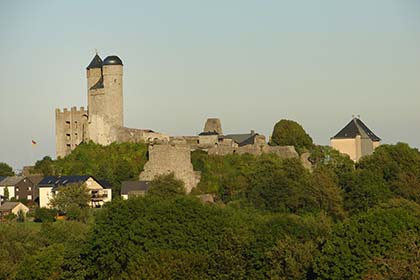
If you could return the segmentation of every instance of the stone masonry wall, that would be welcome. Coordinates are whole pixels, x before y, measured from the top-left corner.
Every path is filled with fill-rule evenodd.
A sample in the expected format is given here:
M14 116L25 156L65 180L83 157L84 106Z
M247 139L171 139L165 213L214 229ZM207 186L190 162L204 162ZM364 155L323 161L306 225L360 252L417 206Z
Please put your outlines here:
M76 107L72 107L69 111L66 107L62 112L60 109L56 109L55 113L56 115L56 157L63 157L67 155L76 147L82 142L88 139L88 118L87 111L82 106L78 111Z
M200 173L194 170L191 161L191 148L187 145L179 145L163 144L159 145L149 145L149 161L145 164L144 171L139 175L139 179L143 181L152 181L156 176L161 175L169 174L173 172L176 178L184 182L187 193L191 192L192 189L196 187L200 180Z

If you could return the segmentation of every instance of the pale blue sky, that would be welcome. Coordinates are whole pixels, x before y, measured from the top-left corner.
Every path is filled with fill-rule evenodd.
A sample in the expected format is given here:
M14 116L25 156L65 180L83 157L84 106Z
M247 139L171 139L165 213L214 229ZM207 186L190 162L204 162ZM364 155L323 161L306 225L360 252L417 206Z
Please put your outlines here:
M171 1L8 1L0 0L0 159L17 168L30 164L46 155L55 156L54 108L87 106L85 68L98 48L101 57L114 54L120 56L124 63L125 126L137 128L149 128L173 135L193 135L201 131L206 117L220 117L225 133L242 133L253 129L268 136L277 120L284 118L299 121L318 144L329 144L329 139L350 120L353 114L360 114L363 120L386 143L405 142L420 148L420 1L359 0L345 1L336 0L242 1ZM31 138L39 142L35 149L31 147Z

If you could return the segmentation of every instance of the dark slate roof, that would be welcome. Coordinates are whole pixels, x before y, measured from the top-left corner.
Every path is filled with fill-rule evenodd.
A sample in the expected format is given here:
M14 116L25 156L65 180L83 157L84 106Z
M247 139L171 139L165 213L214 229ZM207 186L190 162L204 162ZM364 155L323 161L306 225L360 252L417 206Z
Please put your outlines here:
M123 65L122 61L118 56L112 55L114 56L110 56L106 57L104 61L103 60L103 65Z
M39 182L38 186L41 187L51 187L56 188L60 186L65 186L69 184L75 184L82 183L89 179L89 178L93 176L85 175L78 176L80 175L76 175L72 176L49 176L45 177Z
M103 76L101 76L101 77L96 84L91 87L90 89L99 89L104 88L103 80Z
M242 146L255 143L255 136L257 136L259 134L252 132L248 134L235 134L225 135L224 138L227 139L231 139L235 142L240 146Z
M97 180L100 185L104 188L108 189L112 188L111 184L106 180Z
M372 132L361 120L357 118L353 118L346 126L333 137L330 139L352 139L359 135L363 138L369 138L373 141L381 141L381 139Z
M0 184L4 179L8 178L5 176L0 176Z
M102 60L99 56L100 55L96 54L90 63L87 67L86 69L88 70L90 69L97 68L101 68L102 66L103 61Z
M123 181L122 184L121 190L121 194L127 194L132 191L144 191L146 192L149 188L149 181Z
M210 131L206 132L202 132L198 135L201 136L205 136L216 135L220 135L215 131Z

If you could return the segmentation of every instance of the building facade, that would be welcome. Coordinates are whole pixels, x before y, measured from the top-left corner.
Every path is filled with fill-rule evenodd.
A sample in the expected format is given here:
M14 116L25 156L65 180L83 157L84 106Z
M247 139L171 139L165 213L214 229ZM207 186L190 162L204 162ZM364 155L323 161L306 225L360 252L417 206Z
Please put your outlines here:
M99 181L91 176L85 175L83 176L47 176L38 184L39 188L39 207L51 208L50 201L53 196L59 192L63 188L71 187L77 185L85 185L91 197L89 203L89 207L95 208L102 207L104 203L108 202L112 200L112 190L107 182Z
M335 149L344 154L347 154L355 162L359 161L362 157L367 155L371 155L373 152L380 144L381 139L377 136L358 118L353 118L348 124L333 137L331 139L331 146Z

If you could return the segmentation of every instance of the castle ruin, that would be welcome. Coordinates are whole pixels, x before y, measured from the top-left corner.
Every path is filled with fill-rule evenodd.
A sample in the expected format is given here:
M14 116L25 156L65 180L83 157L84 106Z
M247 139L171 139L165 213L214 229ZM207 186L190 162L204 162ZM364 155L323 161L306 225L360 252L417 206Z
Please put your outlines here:
M200 135L171 137L167 135L147 129L136 129L124 127L123 109L123 62L118 56L109 56L102 60L97 53L86 68L88 104L87 108L56 109L56 157L63 157L69 154L81 143L91 141L103 145L108 145L114 142L120 143L125 142L143 142L149 144L149 159L138 179L144 181L151 181L157 176L173 172L176 178L182 180L188 193L201 181L199 172L194 171L191 161L191 151L198 150L206 151L209 155L248 154L259 155L266 153L273 153L283 158L300 158L293 146L269 146L264 135L260 135L252 130L248 133L242 134L223 134L221 122L219 118L208 118Z
M90 141L103 145L108 145L114 142L147 142L160 141L164 142L169 140L169 136L149 130L139 129L132 129L124 127L123 106L123 64L121 59L117 56L109 56L102 60L97 53L86 68L87 80L87 85L88 105L86 111L83 106L79 109L75 108L61 110L56 108L56 153L57 157L64 157L77 147L80 143Z

